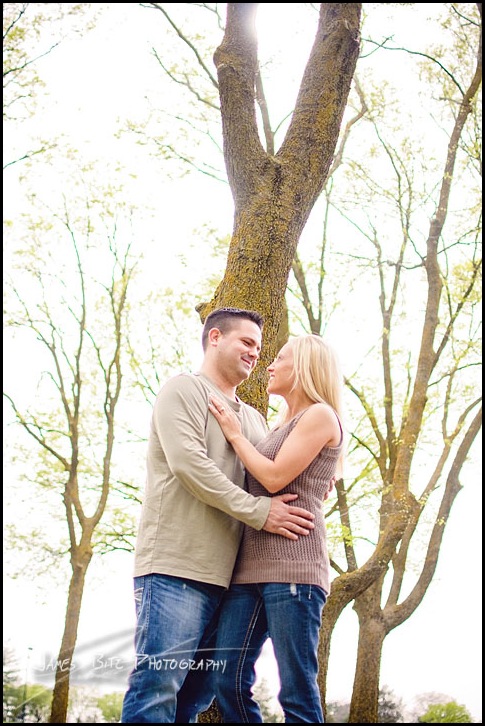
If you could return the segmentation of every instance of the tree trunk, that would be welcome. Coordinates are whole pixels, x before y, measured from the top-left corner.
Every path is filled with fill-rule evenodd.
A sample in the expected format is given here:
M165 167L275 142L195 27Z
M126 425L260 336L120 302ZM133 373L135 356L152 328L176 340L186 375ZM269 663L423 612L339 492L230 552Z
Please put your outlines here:
M225 274L211 301L197 307L202 319L215 308L228 305L258 310L265 318L264 345L259 363L249 382L242 387L242 397L263 412L267 411L266 368L275 355L289 273L302 230L327 178L335 150L359 51L361 3L321 4L317 33L301 85L291 122L280 150L274 155L267 154L260 141L255 108L257 63L257 47L254 23L257 3L228 3L226 28L223 40L213 56L218 74L225 162L235 206L234 225Z
M329 597L324 608L319 640L318 660L319 666L318 681L325 717L326 713L325 705L326 701L326 691L331 639L334 628L342 612L348 603L347 599L342 592L334 594L333 591Z
M217 706L217 702L214 700L209 708L205 711L199 714L197 721L199 723L223 723L222 716Z
M459 475L474 442L481 428L482 415L480 410L473 419L453 459L433 528L429 537L426 555L422 563L421 570L414 586L407 597L400 603L401 590L405 572L410 570L409 561L409 546L420 520L424 506L415 507L407 529L400 544L399 550L393 558L393 574L386 604L382 609L384 579L380 578L369 588L355 599L354 607L359 617L359 637L356 669L350 709L349 723L376 723L378 703L381 656L385 638L391 631L404 622L412 615L422 602L435 573L441 546L451 509L460 490ZM435 484L432 476L427 490L421 498L424 503Z
M356 599L354 607L358 615L359 621L359 628L358 651L348 723L378 723L378 709L379 683L382 647L388 631L379 606L383 579L382 577Z
M82 558L78 557L72 562L73 571L69 587L68 601L66 609L65 626L57 663L50 718L48 723L66 723L69 696L70 674L72 667L72 660L76 642L86 573L91 559L92 554L89 550Z

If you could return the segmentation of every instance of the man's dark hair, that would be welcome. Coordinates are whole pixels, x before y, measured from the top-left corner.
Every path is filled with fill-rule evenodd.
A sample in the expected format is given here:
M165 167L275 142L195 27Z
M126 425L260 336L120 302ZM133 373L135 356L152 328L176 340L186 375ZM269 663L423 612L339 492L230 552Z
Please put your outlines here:
M263 325L263 318L258 312L243 309L226 307L217 309L211 312L206 318L202 334L202 345L204 352L207 347L209 329L218 328L224 335L234 327L234 323L240 320L245 319L249 320L257 324L262 331Z

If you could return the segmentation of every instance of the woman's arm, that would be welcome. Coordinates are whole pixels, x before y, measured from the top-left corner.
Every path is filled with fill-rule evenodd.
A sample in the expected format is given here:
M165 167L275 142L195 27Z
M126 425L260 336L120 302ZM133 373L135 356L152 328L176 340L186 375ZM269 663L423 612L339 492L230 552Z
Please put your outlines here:
M226 438L232 446L248 471L271 493L278 492L296 478L315 458L324 446L338 446L341 435L338 420L334 412L328 405L319 403L311 405L297 423L273 461L261 454L257 450L242 434L239 422L233 411L213 396L209 404L209 409L219 423Z

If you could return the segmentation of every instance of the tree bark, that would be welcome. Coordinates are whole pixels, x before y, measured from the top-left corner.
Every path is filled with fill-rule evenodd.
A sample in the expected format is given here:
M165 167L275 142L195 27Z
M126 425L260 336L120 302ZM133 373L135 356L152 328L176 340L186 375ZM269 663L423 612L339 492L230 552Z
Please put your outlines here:
M267 411L266 368L275 355L288 277L301 233L326 180L335 150L359 51L361 3L321 4L317 33L303 78L290 125L280 149L274 156L267 153L260 142L256 117L257 43L254 25L257 3L228 3L226 28L223 40L214 55L219 85L225 163L235 207L233 231L224 276L211 301L198 307L202 320L215 308L228 305L258 310L265 318L264 345L259 363L249 382L241 388L241 395L263 412Z
M49 723L66 723L68 704L73 655L76 644L86 574L92 555L90 547L83 556L76 556L72 558L73 570L69 588L63 636L58 657Z
M359 627L358 650L351 704L348 723L378 723L378 710L379 682L382 646L388 631L378 605L379 601L378 597L381 591L383 577L379 579L357 598L354 606L359 618Z

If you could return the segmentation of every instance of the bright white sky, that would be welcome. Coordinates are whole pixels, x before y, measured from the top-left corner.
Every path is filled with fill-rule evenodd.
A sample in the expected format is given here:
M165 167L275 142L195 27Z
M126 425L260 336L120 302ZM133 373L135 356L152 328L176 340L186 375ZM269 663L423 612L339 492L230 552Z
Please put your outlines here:
M381 685L386 684L409 705L418 693L434 691L446 694L466 706L477 721L481 721L481 617L481 486L478 466L468 466L462 482L466 485L454 505L441 553L437 573L424 602L410 620L388 636L384 648ZM81 151L99 149L109 156L116 147L112 138L117 118L129 115L143 118L146 95L157 86L158 71L149 51L162 35L165 27L158 14L133 4L112 3L109 15L85 38L67 43L44 60L42 71L48 79L53 102L42 123L49 123L52 133L65 132ZM227 188L196 175L179 182L156 180L156 188L143 178L139 193L157 203L161 216L154 222L168 231L172 243L164 248L165 264L163 271L167 285L177 266L176 256L204 222L227 233L232 229L232 203ZM131 635L134 619L131 579L132 557L120 554L90 569L86 586L78 642L90 655L113 655L112 647L91 645L96 639L125 632L114 652L130 659ZM63 628L66 594L63 587L55 586L41 603L30 571L27 578L15 582L6 577L4 584L4 637L15 647L23 669L29 652L29 668L45 664L47 655L56 655ZM334 636L329 671L328 700L351 699L357 628L355 613L349 608L338 623ZM260 11L262 28L267 14L271 37L281 48L298 50L291 15L298 4L278 5L278 33L274 33L272 6L263 2ZM403 18L408 17L416 47L422 18L433 6L422 4L409 8L392 30L404 27ZM386 16L404 9L381 9L382 36L391 35ZM16 185L6 191L6 215L15 203ZM266 665L262 670L274 682L274 669ZM168 250L172 251L174 268L168 264ZM146 239L156 239L156 231L150 230ZM139 167L139 159L133 158L133 168ZM28 361L21 377L28 376Z

